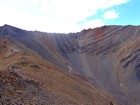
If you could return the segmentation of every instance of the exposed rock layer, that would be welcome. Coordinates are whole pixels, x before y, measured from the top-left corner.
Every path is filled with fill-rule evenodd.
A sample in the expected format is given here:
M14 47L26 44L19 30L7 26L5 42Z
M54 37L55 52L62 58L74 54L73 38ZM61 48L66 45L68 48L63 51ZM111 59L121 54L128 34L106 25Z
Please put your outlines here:
M58 67L66 73L70 71L70 75L77 75L83 78L94 86L103 89L119 99L118 100L122 102L122 104L126 104L130 105L135 104L140 104L140 99L139 101L140 96L138 92L140 89L139 80L140 82L140 71L139 73L140 65L140 38L139 40L140 32L140 26L105 26L93 29L85 30L78 33L60 34L54 33L47 33L36 31L27 31L10 26L6 25L0 28L0 34L1 38L6 38L12 41L33 54L46 60L50 62L54 65Z

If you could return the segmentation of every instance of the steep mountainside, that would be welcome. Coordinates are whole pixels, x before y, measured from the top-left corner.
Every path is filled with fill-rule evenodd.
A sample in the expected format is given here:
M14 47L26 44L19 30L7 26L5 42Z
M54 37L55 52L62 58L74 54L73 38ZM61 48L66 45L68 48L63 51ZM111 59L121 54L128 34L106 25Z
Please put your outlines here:
M0 56L1 64L0 80L9 81L7 82L0 82L1 83L6 85L1 85L7 87L7 83L11 84L15 83L14 87L14 91L17 85L21 88L22 92L17 93L12 90L4 90L4 92L11 91L14 93L14 97L16 97L16 94L21 94L21 98L25 94L30 97L28 102L34 102L32 96L38 97L34 99L36 100L44 99L44 103L48 103L50 105L46 97L48 97L52 101L51 105L56 104L61 100L60 105L75 105L122 105L140 105L140 93L139 95L140 87L140 71L139 73L140 67L140 38L140 26L105 26L93 29L85 30L78 33L61 34L55 33L48 33L36 31L28 31L17 28L9 25L4 25L6 26L0 27ZM34 87L35 95L29 88ZM6 89L11 89L11 85L10 87ZM40 101L35 102L41 103ZM0 89L3 89L1 86ZM57 97L62 97L62 99L60 98ZM6 93L2 93L5 95Z
M7 38L0 38L0 105L83 105L110 105L115 104L120 105L120 104L119 100L117 100L110 94L104 91L99 88L96 88L90 85L88 82L73 75L63 71L53 64L43 59L36 54L32 53L33 52L13 42Z

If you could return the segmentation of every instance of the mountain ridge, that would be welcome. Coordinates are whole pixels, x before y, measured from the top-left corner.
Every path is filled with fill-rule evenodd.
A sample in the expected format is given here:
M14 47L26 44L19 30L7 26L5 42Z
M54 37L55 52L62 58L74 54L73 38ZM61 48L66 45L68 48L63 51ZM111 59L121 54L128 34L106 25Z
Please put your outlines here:
M140 102L139 98L140 96L137 92L139 89L139 68L140 70L139 61L139 46L140 26L130 26L132 25L124 26L118 26L114 25L110 26L105 26L92 29L84 30L80 32L76 33L63 34L55 33L48 33L36 31L28 31L7 25L0 28L0 37L8 38L10 40L16 43L30 52L37 55L43 59L49 62L59 68L63 71L71 75L77 75L83 78L92 85L96 87L100 88L108 92L124 103L130 105L135 104L139 104Z

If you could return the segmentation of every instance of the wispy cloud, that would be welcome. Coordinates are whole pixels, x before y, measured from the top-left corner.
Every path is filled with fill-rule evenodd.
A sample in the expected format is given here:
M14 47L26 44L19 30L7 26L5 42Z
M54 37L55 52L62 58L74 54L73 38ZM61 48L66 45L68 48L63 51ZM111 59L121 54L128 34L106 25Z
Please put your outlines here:
M42 1L38 0L32 0L38 2L40 1L42 12L43 10L46 14L61 18L65 19L66 20L76 22L85 20L88 16L95 15L96 15L97 12L102 9L107 9L114 6L123 4L129 1L127 0L40 0Z
M81 24L81 29L85 29L99 27L104 25L106 24L102 21L104 20L98 19L92 19L94 20L86 21L82 26Z
M108 11L103 14L103 18L106 19L116 19L120 16L119 15L115 10L110 10Z
M6 23L9 24L17 26L22 28L31 29L29 30L37 29L42 31L55 32L64 32L79 31L83 29L84 28L92 28L98 26L104 25L104 22L99 18L100 19L87 20L87 17L96 15L100 10L105 10L117 5L120 5L128 2L130 0L15 0L15 2L11 2L14 0L3 0L5 1L1 1L0 6L1 19L0 24ZM23 4L29 8L30 9L25 8L21 9L20 7L24 7ZM38 9L39 14L36 12L34 10L34 9ZM84 22L81 26L79 23L79 22ZM105 14L107 14L106 12L104 15L104 18L106 18ZM30 6L29 4L28 2L30 2ZM32 13L31 13L33 10L34 12ZM114 16L116 13L115 11Z

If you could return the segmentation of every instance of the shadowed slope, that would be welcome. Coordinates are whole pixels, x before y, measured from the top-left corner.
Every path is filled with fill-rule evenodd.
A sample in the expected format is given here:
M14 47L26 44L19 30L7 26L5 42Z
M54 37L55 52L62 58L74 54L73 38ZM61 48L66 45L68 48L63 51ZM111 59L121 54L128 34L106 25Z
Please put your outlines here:
M4 105L11 104L9 105L15 104L19 105L22 104L27 105L31 104L36 105L68 105L109 105L115 104L116 105L120 105L120 104L114 97L109 94L98 88L95 88L91 86L86 82L71 74L66 73L61 70L56 66L45 60L44 60L35 54L32 53L18 45L17 45L6 38L1 38L0 41L0 95L0 104Z

